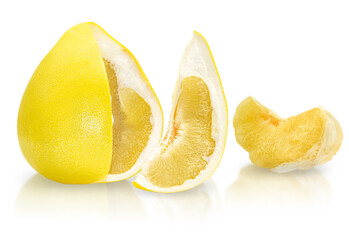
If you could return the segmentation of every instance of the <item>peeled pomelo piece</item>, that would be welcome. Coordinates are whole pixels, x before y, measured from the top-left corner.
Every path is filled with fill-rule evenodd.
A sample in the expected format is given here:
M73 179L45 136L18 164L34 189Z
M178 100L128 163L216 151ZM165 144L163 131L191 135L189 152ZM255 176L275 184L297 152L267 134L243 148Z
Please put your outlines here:
M169 126L166 133L157 149L152 156L146 163L134 182L136 187L146 190L158 192L177 192L190 189L200 184L210 177L218 166L223 154L226 140L228 119L227 118L227 108L222 86L211 52L205 39L199 33L194 32L193 38L187 47L182 58L179 70L179 75L173 97L173 103Z
M237 142L249 153L251 161L258 166L271 169L277 172L288 172L297 169L305 170L327 162L336 154L340 147L343 136L342 130L339 124L332 114L320 107L313 109L287 119L283 119L251 97L249 97L240 103L236 110L233 123Z
M137 61L131 53L94 23L81 23L68 30L43 60L34 73L23 96L18 115L18 136L21 149L25 157L31 166L41 174L57 182L77 184L100 182L118 181L129 178L139 172L144 161L158 144L161 137L162 127L162 111L156 96Z

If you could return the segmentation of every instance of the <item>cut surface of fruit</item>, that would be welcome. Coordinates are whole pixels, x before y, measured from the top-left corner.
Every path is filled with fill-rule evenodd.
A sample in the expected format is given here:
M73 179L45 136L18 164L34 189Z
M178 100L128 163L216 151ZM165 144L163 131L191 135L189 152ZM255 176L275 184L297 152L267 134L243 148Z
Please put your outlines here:
M111 65L109 61L104 60L108 76L112 102L113 126L113 139L112 160L109 174L111 175L124 173L131 169L148 143L152 129L151 118L151 111L150 107L144 99L136 93L137 92L130 88L125 88L119 89L115 73L115 66Z
M226 139L227 129L227 109L224 94L218 73L215 66L214 61L206 41L200 34L195 32L193 38L187 47L181 61L179 72L179 76L173 98L173 103L169 126L157 150L143 168L140 175L136 177L134 185L139 188L151 191L160 192L174 192L183 191L195 187L212 175L219 163L223 153Z
M68 30L39 65L30 81L22 99L18 119L18 135L21 148L26 159L39 173L53 180L64 183L87 183L117 181L129 178L140 171L144 160L150 155L158 144L162 134L162 111L156 96L137 61L131 53L94 23L81 23Z
M126 179L138 173L141 169L143 162L158 143L161 136L162 128L162 114L160 105L144 74L137 61L129 51L103 31L100 27L91 23L89 25L93 33L101 52L108 79L111 98L111 104L113 120L113 138L112 157L111 164L108 176L104 181L116 181Z
M183 184L186 180L193 179L203 170L207 167L207 162L204 158L209 156L214 152L215 142L211 136L212 122L212 108L208 89L205 83L199 77L189 77L182 80L181 85L181 92L179 96L172 125L168 130L163 144L158 154L150 164L147 175L151 183L160 187L169 187ZM177 174L180 169L181 174Z
M321 107L315 108L287 119L282 119L270 110L262 105L252 97L247 97L237 108L234 118L233 124L237 141L245 150L249 152L251 161L258 166L271 169L277 172L288 172L297 169L305 170L327 162L336 154L341 144L343 136L340 125L332 115Z

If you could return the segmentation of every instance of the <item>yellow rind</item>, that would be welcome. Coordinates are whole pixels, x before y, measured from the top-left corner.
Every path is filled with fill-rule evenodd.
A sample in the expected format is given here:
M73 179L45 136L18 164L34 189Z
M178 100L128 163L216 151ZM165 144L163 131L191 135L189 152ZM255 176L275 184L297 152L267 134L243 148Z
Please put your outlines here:
M18 135L20 146L24 156L32 167L46 177L58 182L76 184L97 182L103 179L108 173L111 161L112 127L111 108L108 81L98 46L87 23L82 23L73 27L66 32L42 61L34 73L23 96L18 115Z
M119 179L117 180L107 181L104 179L98 183L106 183L117 182L121 181L126 180L135 176L143 170L141 168L140 170L133 174L125 178Z
M134 187L138 188L139 189L152 192L156 192L156 191L151 190L144 187L140 184L135 181L132 182L132 183ZM158 192L158 193L162 193L160 192Z

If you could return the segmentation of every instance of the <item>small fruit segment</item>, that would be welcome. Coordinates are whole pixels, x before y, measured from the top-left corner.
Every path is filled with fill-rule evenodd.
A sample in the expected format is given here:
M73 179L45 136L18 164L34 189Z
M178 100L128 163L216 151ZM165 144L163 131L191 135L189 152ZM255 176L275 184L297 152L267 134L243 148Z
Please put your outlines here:
M222 87L220 81L211 53L205 40L200 34L194 32L194 37L188 46L183 56L179 72L179 76L173 98L173 104L171 117L167 132L157 150L147 163L134 183L135 186L144 190L160 192L174 192L183 191L195 187L207 179L214 171L218 165L222 156L225 144L227 129L227 110Z
M341 127L332 115L328 112L321 108L315 108L293 117L286 119L282 119L270 110L251 97L249 97L239 104L236 111L233 122L237 141L245 150L249 152L251 161L258 166L271 169L278 172L286 172L298 169L308 169L317 165L325 163L331 159L339 149L343 138Z
M18 117L18 136L21 149L26 159L35 170L50 179L64 183L80 184L100 182L119 181L130 177L139 172L145 159L150 155L158 144L162 134L162 113L160 105L149 83L134 56L123 46L112 38L94 23L81 23L68 30L43 60L34 73L23 96Z

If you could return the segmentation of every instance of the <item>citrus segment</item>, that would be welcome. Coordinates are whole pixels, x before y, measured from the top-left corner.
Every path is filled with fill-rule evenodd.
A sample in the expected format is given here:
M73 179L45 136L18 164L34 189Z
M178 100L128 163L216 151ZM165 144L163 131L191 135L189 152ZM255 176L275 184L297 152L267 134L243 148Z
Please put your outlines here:
M237 108L234 118L234 123L235 133L237 141L244 149L250 153L250 158L252 162L259 166L281 172L297 169L307 169L319 164L327 162L338 151L342 138L342 131L337 121L326 111L321 108L315 108L287 119L282 119L250 96L242 102ZM332 123L336 126L331 130L335 136L334 138L329 138L327 133ZM326 152L321 149L327 148Z
M208 177L212 175L219 163L224 149L227 131L227 111L225 99L220 79L207 43L200 33L195 32L193 38L187 47L183 55L179 70L179 76L173 96L173 103L170 121L167 131L158 148L146 164L134 182L134 186L144 190L160 192L174 192L183 191L194 187L205 181Z

